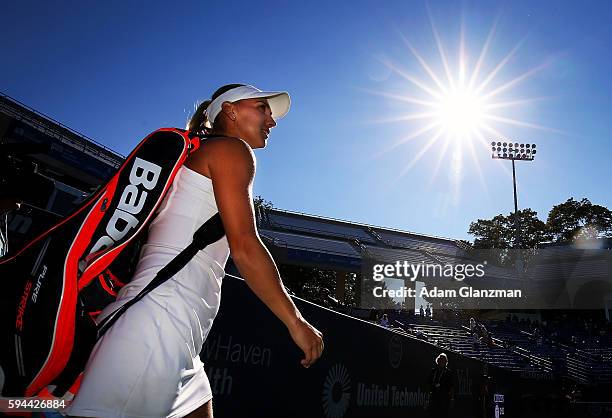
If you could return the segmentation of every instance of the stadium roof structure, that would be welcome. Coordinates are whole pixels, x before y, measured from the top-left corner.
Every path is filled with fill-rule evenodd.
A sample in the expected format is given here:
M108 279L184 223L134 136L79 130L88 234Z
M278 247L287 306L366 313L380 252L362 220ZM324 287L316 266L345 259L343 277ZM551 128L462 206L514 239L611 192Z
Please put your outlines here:
M32 108L5 94L0 92L0 112L26 123L38 129L47 134L59 139L64 143L68 144L86 153L106 161L117 168L126 157L90 138L83 134L68 127L48 116Z
M360 271L362 259L370 257L390 262L405 260L415 263L426 262L430 263L454 261L468 257L468 246L458 240L437 237L394 229L346 221L284 210L259 208L257 212L257 222L260 234L277 259L281 262L289 264L310 264L322 268L344 270L356 272Z
M0 142L8 153L16 152L37 164L39 172L64 183L82 190L86 190L94 188L108 179L124 160L124 156L99 143L83 134L78 132L14 99L0 92ZM27 152L29 148L35 152Z

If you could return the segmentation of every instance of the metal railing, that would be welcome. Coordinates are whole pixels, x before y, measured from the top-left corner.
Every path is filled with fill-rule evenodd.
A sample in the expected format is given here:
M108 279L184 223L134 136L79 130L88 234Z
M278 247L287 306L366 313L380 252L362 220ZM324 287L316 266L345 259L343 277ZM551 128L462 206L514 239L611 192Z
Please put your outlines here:
M31 126L40 132L57 139L66 144L74 148L104 161L115 167L120 166L125 157L108 147L79 132L64 125L60 122L32 108L1 92L0 93L0 111L4 112L6 115L23 122Z

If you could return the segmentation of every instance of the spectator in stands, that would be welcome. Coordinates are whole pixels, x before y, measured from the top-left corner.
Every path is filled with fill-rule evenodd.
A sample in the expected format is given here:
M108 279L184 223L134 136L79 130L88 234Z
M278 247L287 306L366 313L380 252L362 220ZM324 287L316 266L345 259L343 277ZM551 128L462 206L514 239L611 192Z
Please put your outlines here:
M385 327L389 327L390 325L390 323L387 314L383 314L381 319L380 321L380 325Z
M478 391L475 397L476 402L476 406L475 410L478 418L485 418L490 416L489 413L491 401L492 394L491 392L493 383L491 377L485 373L482 377L479 383L478 387Z
M369 320L372 321L377 321L378 319L378 314L377 310L373 307L370 309Z
M539 326L536 326L533 330L533 338L535 342L538 346L541 346L543 341L542 331L541 330Z
M476 347L479 341L478 324L475 319L472 316L470 319L470 326L469 324L470 332L470 336L471 336L474 347Z
M422 303L420 306L419 312L421 317L423 318L425 316L425 312Z
M429 379L429 384L431 389L431 393L429 407L429 416L432 418L447 418L449 409L451 403L454 399L454 395L455 379L454 372L448 368L448 359L445 353L440 353L435 360L436 365L432 370Z
M486 345L490 347L493 346L493 342L491 334L488 331L484 324L476 322L475 318L470 318L470 331L473 339L474 345L478 344L482 344Z
M481 322L480 324L479 322L477 331L478 333L479 343L483 344L489 347L493 347L493 342L491 334L490 334L485 326Z
M432 313L431 308L431 304L428 304L426 309L425 312L425 316L428 318L430 318Z
M469 321L470 325L469 324L470 331L473 335L476 331L476 325L477 327L476 321L472 316Z

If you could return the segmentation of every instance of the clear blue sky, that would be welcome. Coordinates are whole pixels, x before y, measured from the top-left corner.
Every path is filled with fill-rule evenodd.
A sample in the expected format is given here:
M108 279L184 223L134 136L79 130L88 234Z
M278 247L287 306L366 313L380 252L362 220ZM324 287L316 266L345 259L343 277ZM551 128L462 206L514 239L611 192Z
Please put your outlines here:
M461 23L465 34L466 70L470 75L493 25L497 22L478 77L481 83L516 45L523 42L487 86L489 92L528 72L528 76L498 94L491 103L522 101L509 107L496 109L492 127L515 141L537 143L539 154L534 162L518 164L519 207L533 207L544 221L550 207L575 196L612 208L610 179L612 86L611 26L612 4L604 1L496 2L415 1L277 2L181 2L81 1L41 2L24 1L3 3L0 51L0 90L26 104L126 155L144 135L161 126L184 126L196 100L209 97L219 85L235 82L251 83L265 90L289 90L293 101L292 110L272 133L268 148L257 152L258 166L255 191L279 208L453 238L466 238L470 221L513 211L510 162L492 161L488 147L473 138L461 142L453 141L438 164L444 141L435 142L409 170L404 169L425 147L434 132L425 133L385 153L381 151L427 125L421 120L383 121L428 110L424 106L371 93L375 91L427 100L427 93L399 73L436 86L402 38L406 38L444 85L447 81L428 15L437 29L452 74L457 74ZM500 117L537 125L545 129L499 122ZM489 130L482 133L487 142L496 138Z

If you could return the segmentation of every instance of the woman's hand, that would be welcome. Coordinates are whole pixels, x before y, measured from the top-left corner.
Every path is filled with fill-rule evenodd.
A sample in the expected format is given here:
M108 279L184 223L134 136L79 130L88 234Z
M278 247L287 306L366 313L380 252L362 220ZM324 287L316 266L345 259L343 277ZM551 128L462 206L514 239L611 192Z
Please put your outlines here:
M304 352L305 358L300 361L303 367L308 368L321 357L324 348L323 337L322 333L315 328L304 319L300 317L296 319L294 323L289 328L290 335L298 347Z

